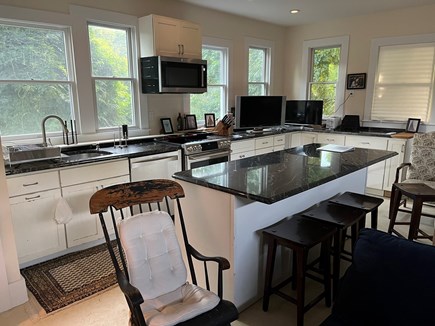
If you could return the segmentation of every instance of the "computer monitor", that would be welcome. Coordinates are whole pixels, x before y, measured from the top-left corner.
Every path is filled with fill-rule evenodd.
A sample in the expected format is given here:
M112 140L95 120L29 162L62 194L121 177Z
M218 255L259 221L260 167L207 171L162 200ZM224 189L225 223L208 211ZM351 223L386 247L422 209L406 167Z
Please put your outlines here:
M236 96L235 119L237 129L264 128L270 127L283 126L285 121L286 96Z
M286 106L285 123L289 124L310 125L322 125L323 104L322 100L286 100Z

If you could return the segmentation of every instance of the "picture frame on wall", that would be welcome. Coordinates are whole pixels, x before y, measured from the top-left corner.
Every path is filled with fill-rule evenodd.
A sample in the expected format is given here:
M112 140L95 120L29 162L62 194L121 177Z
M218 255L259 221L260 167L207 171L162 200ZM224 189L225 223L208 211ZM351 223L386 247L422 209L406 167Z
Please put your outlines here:
M204 115L205 119L205 126L206 128L215 127L215 114L213 113L207 113Z
M186 129L190 130L191 129L197 129L197 126L196 115L192 114L194 115L186 115Z
M409 133L417 133L418 131L421 120L422 119L413 118L409 118L407 123L405 131Z
M347 89L365 89L366 87L366 73L357 73L355 74L348 74L347 77Z
M162 129L164 134L170 134L174 132L173 129L172 123L170 118L162 118L160 119L161 121Z

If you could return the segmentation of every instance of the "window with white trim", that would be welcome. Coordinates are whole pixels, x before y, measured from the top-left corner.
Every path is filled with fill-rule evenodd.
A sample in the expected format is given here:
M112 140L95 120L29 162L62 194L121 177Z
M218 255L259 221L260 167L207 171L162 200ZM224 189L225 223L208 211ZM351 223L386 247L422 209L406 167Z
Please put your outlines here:
M270 49L266 48L250 46L248 52L248 95L269 95L270 71Z
M345 99L344 101L347 67L347 62L349 42L349 36L341 36L336 37L305 41L303 42L302 64L302 72L305 77L306 86L301 89L299 99L309 99L324 100L323 116L342 116L345 114L344 109Z
M127 27L116 27L105 25L93 24L89 24L88 28L90 48L92 75L93 86L98 120L98 129L112 128L121 125L126 124L130 126L135 125L134 94L134 75L132 69L131 29Z
M204 45L202 49L202 58L207 61L207 92L202 94L194 94L190 95L190 113L195 114L199 122L202 123L205 113L214 113L216 119L223 117L227 110L228 96L228 48L226 47L208 45Z
M74 79L72 70L70 33L69 29L55 26L6 22L0 23L0 132L2 136L19 136L37 134L41 134L41 122L45 116L52 114L58 115L64 120L69 120L73 118ZM62 132L61 124L53 119L49 119L46 124L46 132Z
M334 115L336 108L336 92L339 75L340 56L341 48L336 46L335 47L317 48L313 48L311 51L311 66L310 79L308 87L308 99L313 100L323 100L323 115L328 116Z
M374 81L371 114L369 119L374 120L407 121L409 117L421 119L423 123L430 120L434 82L435 43L421 43L419 44L412 44L381 46L379 50L376 73Z

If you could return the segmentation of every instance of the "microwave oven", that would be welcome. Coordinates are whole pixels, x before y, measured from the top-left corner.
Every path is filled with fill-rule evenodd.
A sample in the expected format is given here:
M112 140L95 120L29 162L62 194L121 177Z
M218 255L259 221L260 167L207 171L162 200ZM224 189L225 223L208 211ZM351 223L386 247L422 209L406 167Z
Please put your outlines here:
M207 61L199 59L156 56L141 58L141 71L142 93L203 93L207 91Z

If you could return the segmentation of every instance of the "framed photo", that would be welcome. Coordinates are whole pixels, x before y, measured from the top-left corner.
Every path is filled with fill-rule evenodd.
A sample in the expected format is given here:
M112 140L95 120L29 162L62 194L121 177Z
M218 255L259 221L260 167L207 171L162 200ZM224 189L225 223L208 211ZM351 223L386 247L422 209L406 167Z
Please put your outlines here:
M206 113L205 116L205 125L206 129L208 127L215 127L215 114L213 113Z
M186 128L184 129L197 129L196 115L192 114L194 115L186 115Z
M164 134L168 134L173 133L173 129L171 119L169 118L160 118L163 131Z
M406 125L406 129L405 131L410 133L414 133L418 132L419 127L421 120L422 119L410 118L409 118L407 123Z
M348 74L347 77L347 89L365 89L366 87L366 73L359 73L357 74Z

